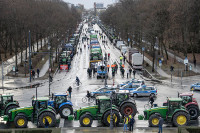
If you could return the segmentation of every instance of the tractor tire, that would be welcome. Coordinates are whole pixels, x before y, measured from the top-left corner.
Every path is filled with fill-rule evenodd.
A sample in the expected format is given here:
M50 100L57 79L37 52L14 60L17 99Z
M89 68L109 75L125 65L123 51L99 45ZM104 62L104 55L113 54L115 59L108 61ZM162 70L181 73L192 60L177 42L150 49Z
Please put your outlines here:
M104 114L104 116L103 116L103 124L105 124L105 126L110 126L110 114L112 112L108 111ZM115 122L115 124L112 125L119 125L119 122L120 122L120 115L119 115L119 112L116 111L116 110L113 110L113 116L114 118L113 118L113 122ZM115 120L114 120L115 119Z
M158 127L159 125L159 116L155 114L154 114L150 116L149 119L149 126L152 127Z
M48 120L49 124L48 128L49 127L55 127L56 123L56 117L53 113L49 112L44 112L41 114L40 115L38 119L40 128L41 127L45 127L45 118Z
M7 115L9 110L20 107L17 105L10 105L5 111L5 115Z
M72 106L68 105L64 105L59 109L59 113L61 117L62 118L67 119L69 115L72 115L73 114L73 110Z
M189 107L188 105L186 109L188 110L188 111L190 115L190 119L193 120L194 120L198 119L199 115L199 108L197 106L193 105L189 105Z
M120 111L120 112L122 116L132 114L134 117L136 115L137 111L135 104L131 103L125 103L121 106Z
M26 128L28 123L28 121L25 115L17 115L14 120L15 127L20 128Z
M79 121L81 126L84 127L90 127L91 126L93 122L93 118L88 114L84 114L80 117Z
M175 114L174 115L172 119L173 121L173 125L177 127L180 126L187 126L189 122L190 118L190 115L188 113L181 111L183 112L178 112Z

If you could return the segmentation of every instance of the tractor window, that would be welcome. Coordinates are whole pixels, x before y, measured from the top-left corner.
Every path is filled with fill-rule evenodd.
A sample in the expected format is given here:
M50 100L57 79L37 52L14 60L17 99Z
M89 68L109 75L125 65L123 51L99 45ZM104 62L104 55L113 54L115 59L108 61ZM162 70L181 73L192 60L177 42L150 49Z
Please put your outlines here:
M38 104L38 108L41 109L46 109L47 107L47 102L45 101L39 101Z
M13 99L10 95L9 97L3 97L3 104L6 104L13 101Z

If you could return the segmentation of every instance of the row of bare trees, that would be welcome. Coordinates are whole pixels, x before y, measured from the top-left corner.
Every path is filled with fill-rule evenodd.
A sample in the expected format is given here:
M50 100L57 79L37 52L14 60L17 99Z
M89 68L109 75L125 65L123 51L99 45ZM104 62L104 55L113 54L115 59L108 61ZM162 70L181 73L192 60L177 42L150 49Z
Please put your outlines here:
M46 38L52 35L56 35L58 39L62 37L62 36L66 37L66 35L70 35L75 29L78 23L80 22L81 18L80 12L77 11L75 7L69 7L67 3L66 3L61 0L0 0L0 62L2 59L2 53L4 56L4 58L7 58L8 54L11 55L15 54L16 56L20 51L21 55L21 63L25 59L27 59L27 53L25 58L24 56L23 58L22 51L27 48L28 44L28 37L29 29L31 32L31 48L34 49L34 44L36 41L37 52L38 50L38 45L41 45L41 48L44 47L44 44L38 42L45 38ZM59 45L55 43L54 45ZM17 65L17 60L16 63Z
M142 43L145 41L149 43L149 45L144 47L149 47L151 53L153 58L155 58L155 50L154 46L158 45L159 50L159 54L164 55L168 60L167 50L171 49L171 50L184 53L185 57L189 53L193 53L193 60L196 60L195 53L200 53L200 4L199 0L121 0L114 5L110 6L106 11L102 13L100 17L103 23L113 28L119 36L125 40L129 40L127 39L130 38L130 42L132 46L132 40L141 48L146 44Z

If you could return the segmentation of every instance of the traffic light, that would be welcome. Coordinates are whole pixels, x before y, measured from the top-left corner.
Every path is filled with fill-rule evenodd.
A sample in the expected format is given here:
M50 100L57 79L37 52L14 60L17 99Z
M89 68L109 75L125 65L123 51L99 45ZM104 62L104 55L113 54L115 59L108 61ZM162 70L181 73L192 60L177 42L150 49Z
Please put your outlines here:
M174 69L174 67L172 65L170 68L171 73Z

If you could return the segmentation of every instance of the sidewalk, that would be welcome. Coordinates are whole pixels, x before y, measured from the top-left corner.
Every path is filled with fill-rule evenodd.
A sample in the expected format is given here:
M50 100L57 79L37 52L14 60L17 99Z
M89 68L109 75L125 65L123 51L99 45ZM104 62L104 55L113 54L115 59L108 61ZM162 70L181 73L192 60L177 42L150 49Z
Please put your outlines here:
M110 127L73 127L71 128L63 128L61 129L61 133L124 133L123 128L124 127L116 127L113 129L108 128ZM145 128L134 127L133 133L158 133L158 128L149 127ZM176 128L163 128L163 133L177 133L178 129ZM127 131L126 133L131 133L131 131Z

